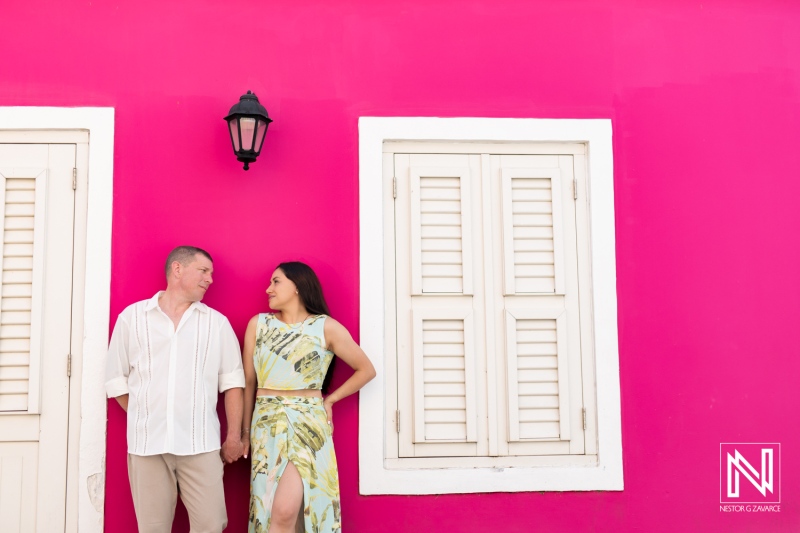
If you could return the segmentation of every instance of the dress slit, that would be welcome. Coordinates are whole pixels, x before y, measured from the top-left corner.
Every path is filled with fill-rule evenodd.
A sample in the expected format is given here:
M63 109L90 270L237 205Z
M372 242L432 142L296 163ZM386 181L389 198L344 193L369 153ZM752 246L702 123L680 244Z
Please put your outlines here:
M303 493L301 504L298 509L296 527L296 533L301 533L305 531L304 516L304 511L307 505L307 500L306 495L309 487L307 482L300 474L295 464L295 469L297 472L300 479ZM276 476L276 481L274 485L273 493L269 499L273 504L282 480L290 464L294 464L290 458L287 460L283 457L282 459L280 471Z

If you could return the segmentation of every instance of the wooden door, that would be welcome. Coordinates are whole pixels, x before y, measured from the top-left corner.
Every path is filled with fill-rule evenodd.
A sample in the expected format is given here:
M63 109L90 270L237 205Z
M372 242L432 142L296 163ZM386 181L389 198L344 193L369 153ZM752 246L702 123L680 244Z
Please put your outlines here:
M0 245L0 434L0 521L3 533L65 531L70 393L69 356L71 348L73 293L73 253L75 218L74 180L77 148L76 144L0 144L0 219L3 223Z

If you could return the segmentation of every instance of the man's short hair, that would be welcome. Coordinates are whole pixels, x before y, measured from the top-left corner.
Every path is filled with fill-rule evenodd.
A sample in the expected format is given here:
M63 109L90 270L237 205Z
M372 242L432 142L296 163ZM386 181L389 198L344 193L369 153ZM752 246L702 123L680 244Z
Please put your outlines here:
M213 260L209 253L200 248L192 246L178 246L170 252L167 258L165 268L165 274L168 280L171 269L171 265L176 261L183 265L189 264L195 260L195 256L198 254L205 256L209 261L213 262Z

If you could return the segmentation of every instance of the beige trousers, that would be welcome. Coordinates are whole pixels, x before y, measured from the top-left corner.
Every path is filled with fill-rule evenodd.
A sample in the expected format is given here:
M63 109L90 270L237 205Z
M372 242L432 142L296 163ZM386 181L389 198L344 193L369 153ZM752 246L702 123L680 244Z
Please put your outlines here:
M186 456L167 454L148 456L128 455L128 472L138 525L140 533L171 533L178 493L189 514L191 533L220 533L227 525L223 485L223 464L218 450L201 454Z

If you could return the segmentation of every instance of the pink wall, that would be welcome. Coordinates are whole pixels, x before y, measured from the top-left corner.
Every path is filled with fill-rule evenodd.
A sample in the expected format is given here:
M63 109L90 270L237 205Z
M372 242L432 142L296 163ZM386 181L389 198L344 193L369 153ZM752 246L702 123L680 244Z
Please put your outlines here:
M484 525L498 531L797 531L800 526L800 466L798 320L800 316L798 169L800 162L800 4L784 0L682 2L493 0L296 1L197 0L193 2L68 0L56 2L5 2L0 10L0 105L113 106L116 110L112 316L162 287L161 263L171 246L188 242L208 249L216 259L216 282L205 301L227 315L240 336L250 316L266 308L266 278L277 261L301 258L319 270L334 315L358 336L357 118L361 115L612 118L614 131L620 355L625 488L624 492L494 494L432 497L358 496L356 397L336 405L336 443L341 469L343 519L346 532L480 531ZM783 506L780 514L722 514L717 504L719 442L781 442L783 446ZM275 120L267 136L264 155L245 173L233 157L222 118L239 95L252 88ZM106 532L124 533L136 531L126 475L123 413L113 402L109 408L106 507ZM247 515L247 467L242 461L225 473L231 531L244 531ZM174 531L188 531L183 509ZM335 376L340 383L349 372L341 367Z

